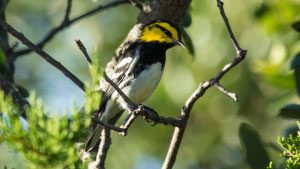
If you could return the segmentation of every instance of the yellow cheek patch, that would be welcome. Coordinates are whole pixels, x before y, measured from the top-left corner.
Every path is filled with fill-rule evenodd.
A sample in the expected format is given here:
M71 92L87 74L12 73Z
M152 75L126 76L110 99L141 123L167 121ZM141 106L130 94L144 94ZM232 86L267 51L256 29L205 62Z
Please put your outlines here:
M147 26L142 30L142 34L140 38L142 42L155 42L153 41L164 43L173 43L174 38L175 39L178 39L178 33L176 29L168 23L164 22L157 22ZM170 33L169 37L162 29L164 29Z
M175 39L179 39L178 33L176 29L177 28L175 28L168 23L164 22L159 22L156 24L164 28L169 31L172 35L172 38Z

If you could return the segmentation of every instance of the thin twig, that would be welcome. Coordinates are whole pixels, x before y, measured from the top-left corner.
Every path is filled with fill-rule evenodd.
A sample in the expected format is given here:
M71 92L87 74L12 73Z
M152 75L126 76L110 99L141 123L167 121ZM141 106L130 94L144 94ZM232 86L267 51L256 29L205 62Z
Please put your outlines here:
M98 12L100 12L122 4L125 4L129 2L128 0L118 0L111 2L108 3L104 5L100 5L97 7L87 12L72 19L69 19L69 17L71 9L71 2L69 3L70 0L68 0L68 2L66 13L64 18L60 25L57 26L51 29L46 35L40 42L35 45L39 47L39 48L43 48L45 44L46 44L58 33L64 29L68 27L74 23L82 19L90 16L97 13ZM18 57L29 53L33 51L31 48L26 48L28 49L22 49L18 51L14 52L13 57L14 55L14 59L18 58Z
M222 0L217 0L217 6L219 9L221 15L223 19L225 24L230 37L236 49L238 55L246 55L245 52L247 52L241 48L238 42L235 37L228 20L227 16L226 16L224 8L223 9L224 3L223 4ZM239 54L240 52L244 53L245 54Z
M79 79L72 73L59 62L52 57L47 53L27 39L23 34L19 32L3 20L0 20L0 25L1 27L12 35L19 40L25 45L35 52L49 63L56 68L61 72L73 82L81 89L84 91L84 83Z
M183 125L180 127L175 127L170 145L168 151L166 158L162 167L164 169L169 169L173 168L183 136L185 131L186 125L190 115L190 113L196 101L205 94L205 93L210 87L215 86L219 89L221 89L220 86L221 86L219 82L222 77L230 70L238 64L245 58L246 54L246 50L243 50L239 45L233 33L227 18L223 7L223 3L221 0L217 0L217 5L220 11L220 13L225 23L228 32L232 40L238 55L233 60L233 61L223 67L224 68L211 79L207 81L200 84L198 89L194 92L192 94L188 99L183 107L181 111L182 121L183 119ZM227 94L229 93L223 86L221 91Z
M127 96L126 95L118 86L118 85L111 80L106 74L105 71L103 76L106 81L115 89L122 98L128 105L131 110L134 110L138 108L137 104L136 104Z
M236 102L238 101L238 98L236 93L232 92L231 92L228 90L223 86L219 83L214 83L214 86L222 92L231 98Z
M63 21L63 22L67 22L71 19L69 19L70 17L72 5L72 0L67 0L67 5L65 15Z
M124 131L124 129L120 128L108 123L102 122L104 121L99 120L96 118L92 118L92 121L103 126L105 126L105 127L117 132L122 135L123 135Z
M75 41L78 47L84 55L87 61L91 66L92 62L92 61L85 47L80 40L81 39L75 39Z

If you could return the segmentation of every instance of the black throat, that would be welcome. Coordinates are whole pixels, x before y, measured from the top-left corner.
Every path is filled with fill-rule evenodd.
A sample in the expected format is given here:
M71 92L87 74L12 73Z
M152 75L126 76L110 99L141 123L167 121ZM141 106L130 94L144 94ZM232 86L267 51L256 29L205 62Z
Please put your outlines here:
M162 71L163 69L165 64L166 58L166 50L171 47L173 46L169 44L164 44L156 42L150 42L152 43L146 42L137 42L135 45L137 46L133 47L137 50L135 55L137 54L139 55L139 59L135 68L133 72L134 75L137 75L144 70L149 68L152 64L158 63L158 62L162 64Z
M148 65L150 65L159 62L164 66L166 58L166 50L172 46L165 44L155 42L147 43L143 42L139 42L138 44L138 48L140 48L139 53L140 51L140 59L143 64Z

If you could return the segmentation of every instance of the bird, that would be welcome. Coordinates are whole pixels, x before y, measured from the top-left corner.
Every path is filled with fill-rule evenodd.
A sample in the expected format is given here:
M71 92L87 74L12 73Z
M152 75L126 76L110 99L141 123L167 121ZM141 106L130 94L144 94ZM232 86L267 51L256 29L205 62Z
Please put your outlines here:
M170 48L177 45L184 47L181 37L179 28L172 23L167 21L155 20L143 26L142 27L137 39L131 42L123 43L128 46L123 48L113 56L112 60L107 65L105 71L106 74L135 104L140 104L148 98L154 91L160 82L163 72L166 60L166 51ZM107 122L125 110L128 110L127 104L118 93L105 79L101 79L100 82L99 91L102 92L102 99L98 110L95 117L103 122ZM89 152L95 148L100 142L101 133L103 128L104 127L97 123L93 130L89 134L84 144L85 146L85 151Z

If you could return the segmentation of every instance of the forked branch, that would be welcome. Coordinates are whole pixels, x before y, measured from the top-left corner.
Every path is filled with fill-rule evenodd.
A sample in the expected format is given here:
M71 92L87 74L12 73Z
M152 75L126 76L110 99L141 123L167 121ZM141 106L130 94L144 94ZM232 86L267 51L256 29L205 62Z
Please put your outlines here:
M225 13L223 6L223 2L221 0L217 0L217 5L220 11L220 13L225 23L226 27L227 30L233 42L235 48L237 52L237 56L228 64L224 66L222 70L216 74L213 78L200 84L197 90L193 92L191 96L188 99L185 104L182 108L181 113L182 119L184 124L180 127L175 127L175 128L169 149L162 168L165 169L171 169L173 166L175 162L178 152L184 133L191 111L196 101L203 96L208 89L213 86L217 87L220 91L231 97L236 101L237 99L236 94L228 91L221 84L220 86L220 81L227 72L237 65L245 58L247 51L242 49L239 45L234 35Z

